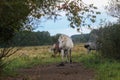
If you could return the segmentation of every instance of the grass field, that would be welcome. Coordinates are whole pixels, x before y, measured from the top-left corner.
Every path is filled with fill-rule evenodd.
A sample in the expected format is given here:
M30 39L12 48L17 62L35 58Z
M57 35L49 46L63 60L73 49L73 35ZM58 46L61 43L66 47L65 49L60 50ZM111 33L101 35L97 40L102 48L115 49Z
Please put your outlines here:
M78 44L80 45L75 45L74 49L73 47L72 57L74 62L79 62L83 63L86 68L90 68L94 69L96 73L95 78L95 80L120 80L120 62L118 61L113 60L109 59L105 59L99 56L99 54L94 51L89 54L87 54L87 52L85 48L84 49L83 44ZM7 75L11 75L9 74L13 73L12 76L15 76L16 75L15 70L22 68L28 68L38 65L44 65L48 64L57 63L61 62L61 57L59 56L55 58L51 57L52 53L51 51L50 53L50 47L52 46L35 46L31 47L24 47L16 53L16 54L11 57L12 59L12 61L5 67L4 68L4 74Z

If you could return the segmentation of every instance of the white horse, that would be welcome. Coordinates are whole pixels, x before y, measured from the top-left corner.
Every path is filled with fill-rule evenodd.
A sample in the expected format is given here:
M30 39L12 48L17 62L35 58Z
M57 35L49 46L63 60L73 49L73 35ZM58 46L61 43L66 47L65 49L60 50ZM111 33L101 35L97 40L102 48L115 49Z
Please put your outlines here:
M74 45L72 40L69 36L65 35L62 34L59 38L58 40L59 42L59 47L61 50L62 60L62 64L64 61L64 57L66 57L68 63L69 60L71 64L72 60L71 53L71 49L72 49Z

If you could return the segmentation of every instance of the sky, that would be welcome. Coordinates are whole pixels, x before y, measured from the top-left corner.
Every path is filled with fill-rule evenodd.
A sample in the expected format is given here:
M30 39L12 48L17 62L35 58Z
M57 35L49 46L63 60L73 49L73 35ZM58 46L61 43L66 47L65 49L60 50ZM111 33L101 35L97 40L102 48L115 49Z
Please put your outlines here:
M77 34L90 33L91 29L90 29L87 27L82 27L80 32L79 32L75 29L71 28L69 25L69 21L66 20L68 19L64 16L62 17L58 20L54 21L55 20L46 20L43 18L40 20L41 21L36 24L39 26L39 27L34 30L37 31L47 31L51 34L49 35L64 34L65 34L69 36ZM92 27L93 29L96 28L94 29L98 28L99 25L98 25L100 21L98 20L103 19L107 18L106 19L106 21L110 21L113 22L117 20L114 18L113 18L107 14L104 8L104 7L108 2L108 0L103 0L105 1L99 0L82 0L87 4L93 4L99 9L97 10L101 12L101 14L97 16L97 18L96 23L92 24ZM63 14L65 13L60 13Z

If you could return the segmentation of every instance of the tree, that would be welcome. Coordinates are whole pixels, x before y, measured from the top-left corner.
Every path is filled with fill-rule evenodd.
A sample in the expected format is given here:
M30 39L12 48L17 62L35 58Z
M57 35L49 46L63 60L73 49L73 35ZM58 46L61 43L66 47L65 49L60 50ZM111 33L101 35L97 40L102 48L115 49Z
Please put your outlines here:
M61 34L57 34L53 36L51 36L52 40L52 44L56 43L57 41L58 43L58 39Z
M119 22L120 20L120 13L119 15L120 11L120 1L118 0L110 0L109 3L108 7L107 5L106 8L107 10L110 15L114 17L118 18Z
M85 43L89 41L90 34L81 34L79 35L72 35L71 37L74 43L76 44L81 43Z
M98 41L100 44L101 42L100 49L102 56L109 58L116 59L120 60L120 53L119 55L120 51L119 48L120 50L120 24L108 24L110 25L106 25L104 28L100 28L99 30Z
M99 33L99 30L95 29L93 29L90 33L89 41L92 42L97 42L98 37Z

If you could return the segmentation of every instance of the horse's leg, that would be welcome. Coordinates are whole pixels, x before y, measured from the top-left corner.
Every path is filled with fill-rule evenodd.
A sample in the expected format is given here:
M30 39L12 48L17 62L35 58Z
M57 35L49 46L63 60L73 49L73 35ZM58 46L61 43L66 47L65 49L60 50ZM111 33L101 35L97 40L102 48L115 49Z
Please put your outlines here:
M64 54L65 56L64 51L62 48L61 52L62 62L64 62Z
M69 51L70 63L72 63L72 60L71 49Z
M61 51L60 53L59 51L59 57L60 55Z
M61 51L62 50L58 49L59 57L61 53Z
M89 46L87 49L87 53L89 54L91 50L91 48Z
M66 62L69 62L69 60L68 57L69 59L68 50L65 50L64 53L66 58Z
M58 65L60 66L64 66L64 50L62 48L61 52L62 62Z
M88 48L87 51L88 55L90 52L90 50Z

